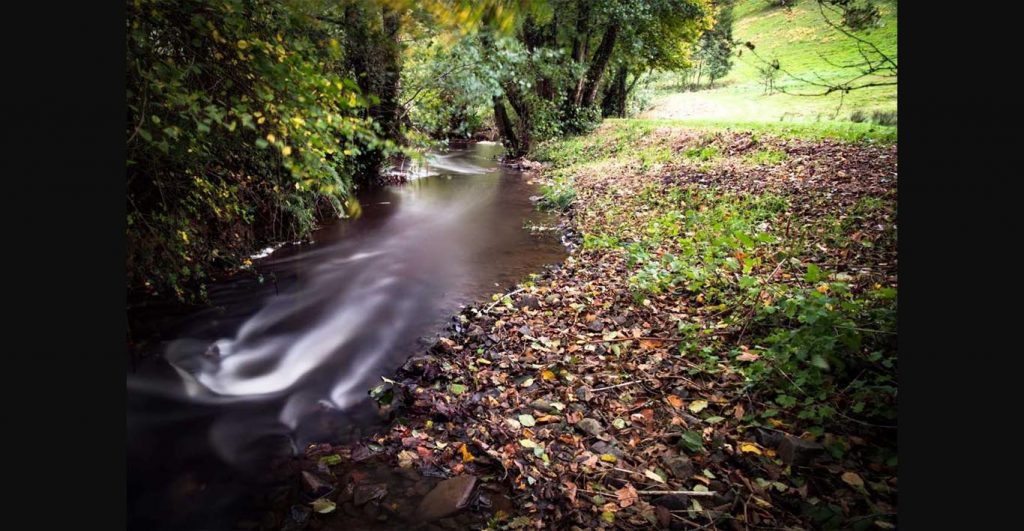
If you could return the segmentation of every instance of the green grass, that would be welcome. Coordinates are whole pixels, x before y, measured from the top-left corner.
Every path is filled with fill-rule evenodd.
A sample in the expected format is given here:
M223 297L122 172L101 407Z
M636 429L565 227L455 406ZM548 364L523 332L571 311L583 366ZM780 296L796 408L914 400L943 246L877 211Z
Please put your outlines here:
M645 134L657 128L670 126L697 129L704 131L747 131L766 134L783 138L793 138L813 140L834 139L851 142L865 141L883 143L894 143L897 139L897 128L892 126L880 126L869 123L857 123L845 121L801 122L770 122L705 119L606 119L608 123L617 124L619 139L623 141Z
M777 93L765 96L757 68L763 64L741 45L731 71L724 79L717 81L715 89L686 92L679 87L678 75L665 73L653 77L650 87L656 108L644 115L671 118L739 121L848 122L851 114L857 110L869 116L876 111L896 111L898 87L892 86L856 90L844 95L834 93L827 96L800 96ZM734 38L741 42L752 42L758 55L768 60L776 57L784 69L798 76L815 79L819 76L826 81L836 83L856 75L856 70L839 68L829 63L842 64L861 60L855 42L826 25L820 14L815 0L802 0L791 9L771 7L766 0L740 0L735 7ZM882 14L881 25L858 33L892 57L897 56L897 23L896 2L881 0L876 2ZM816 90L780 74L775 86L788 91L812 92Z

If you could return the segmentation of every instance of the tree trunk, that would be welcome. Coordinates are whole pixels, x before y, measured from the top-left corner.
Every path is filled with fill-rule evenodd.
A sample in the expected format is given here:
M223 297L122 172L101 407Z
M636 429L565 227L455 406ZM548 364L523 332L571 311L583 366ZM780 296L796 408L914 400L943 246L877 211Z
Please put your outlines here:
M626 101L628 93L626 87L627 69L624 65L619 67L618 73L615 80L617 100L616 105L619 118L626 118Z
M494 96L492 100L496 125L502 138L504 139L507 153L511 156L516 156L519 151L519 144L514 130L505 108L502 96Z
M589 106L593 104L603 74L611 58L618 31L618 24L612 24L606 30L591 62L591 65L586 74L581 103L585 106Z
M378 116L382 126L388 137L400 145L404 143L399 116L400 106L399 101L401 73L401 52L399 39L400 23L401 18L398 12L387 7L383 7L383 37L382 42L384 61L384 68L383 85L381 89Z
M590 7L590 0L577 0L576 23L575 31L573 35L572 54L572 59L575 64L581 64L585 63L587 41L589 40L590 33L589 29ZM584 76L572 83L572 91L569 98L573 105L578 105L581 99L585 78Z
M532 115L529 106L523 97L519 90L518 85L514 82L511 81L503 83L503 88L510 104L518 117L518 123L516 129L518 140L517 151L512 155L515 157L525 156L532 147Z

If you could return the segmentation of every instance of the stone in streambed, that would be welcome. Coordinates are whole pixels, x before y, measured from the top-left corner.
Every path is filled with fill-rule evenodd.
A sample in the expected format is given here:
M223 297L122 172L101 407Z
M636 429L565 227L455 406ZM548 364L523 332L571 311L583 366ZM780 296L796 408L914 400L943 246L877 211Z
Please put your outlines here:
M354 503L356 506L360 506L372 500L383 498L387 494L388 488L386 484L368 484L366 485L359 485L354 490Z
M665 465L675 478L680 480L688 478L694 474L694 467L690 459L686 456L674 456L664 459Z
M468 475L463 475L447 479L441 482L425 496L419 505L417 511L418 516L425 521L430 521L440 519L455 513L467 505L477 480L476 476Z
M328 483L308 471L302 471L301 475L302 477L304 489L309 493L315 496L321 496L333 490L333 487Z
M528 405L533 409L545 412L552 412L554 409L548 401L541 399L537 399L533 401Z
M599 455L604 454L610 454L621 459L624 455L622 451L616 445L607 443L603 441L599 441L591 445L591 451Z
M591 418L584 418L575 425L577 429L584 433L591 435L598 438L604 430L600 423L596 420Z
M661 495L652 501L653 505L664 507L672 511L682 511L690 508L690 501L688 495L678 494Z
M530 295L526 295L520 299L518 304L518 308L523 309L530 309L535 310L540 309L541 305L537 297Z
M787 464L797 466L803 466L809 464L814 458L823 453L824 448L821 444L789 435L785 435L780 441L777 450L778 456Z

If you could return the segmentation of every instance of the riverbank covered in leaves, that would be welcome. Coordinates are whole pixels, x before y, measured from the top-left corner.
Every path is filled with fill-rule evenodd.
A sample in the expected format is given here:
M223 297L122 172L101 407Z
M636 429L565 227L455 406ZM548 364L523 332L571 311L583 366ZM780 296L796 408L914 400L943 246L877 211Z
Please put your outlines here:
M896 212L897 150L895 145L777 138L761 134L702 131L643 122L611 121L590 135L541 146L535 157L545 166L533 177L545 183L545 204L565 211L563 230L577 244L567 261L521 284L515 291L457 315L448 334L371 392L394 419L390 429L350 446L310 446L294 472L296 489L265 526L322 529L423 526L429 528L617 528L728 529L895 528L897 507L896 412Z

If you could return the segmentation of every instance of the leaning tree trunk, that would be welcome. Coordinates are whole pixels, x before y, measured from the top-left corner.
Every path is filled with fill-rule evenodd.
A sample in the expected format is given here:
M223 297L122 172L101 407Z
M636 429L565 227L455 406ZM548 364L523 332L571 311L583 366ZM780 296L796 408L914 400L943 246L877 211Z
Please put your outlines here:
M496 124L501 136L504 140L507 153L513 157L519 156L519 143L512 124L506 111L502 96L493 96L492 101L495 119Z
M612 24L606 30L591 62L591 64L586 74L582 92L582 98L580 102L583 106L588 107L594 103L602 76L611 58L618 31L618 24Z
M517 127L515 128L518 141L516 150L511 156L516 157L526 156L532 146L532 115L531 110L523 95L520 91L518 86L515 82L507 81L502 86L510 104L518 117Z

